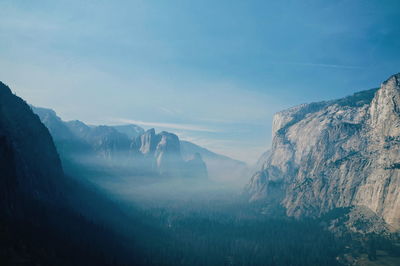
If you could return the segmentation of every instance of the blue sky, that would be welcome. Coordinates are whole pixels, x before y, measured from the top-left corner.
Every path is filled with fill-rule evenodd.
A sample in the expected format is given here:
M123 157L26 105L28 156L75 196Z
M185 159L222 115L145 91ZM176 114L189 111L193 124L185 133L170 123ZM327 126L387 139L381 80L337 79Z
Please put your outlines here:
M376 87L390 75L400 71L400 2L395 0L376 1L360 0L316 1L233 1L187 1L180 0L112 1L35 1L1 0L0 5L0 79L12 87L16 93L34 105L53 108L64 120L77 119L94 124L112 124L135 122L146 128L154 127L158 130L167 130L210 149L252 163L271 143L271 124L273 113L297 104L341 97L360 90Z

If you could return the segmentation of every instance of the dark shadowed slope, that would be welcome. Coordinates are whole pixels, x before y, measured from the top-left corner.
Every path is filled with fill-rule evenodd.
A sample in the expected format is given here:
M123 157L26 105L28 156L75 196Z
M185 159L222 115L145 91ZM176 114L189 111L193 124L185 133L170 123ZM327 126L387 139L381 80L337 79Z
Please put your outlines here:
M57 191L55 188L59 179L63 177L63 170L55 146L49 133L46 127L42 124L37 116L33 114L29 106L21 99L12 94L11 90L4 84L0 82L0 134L2 145L3 158L13 162L5 165L4 163L0 173L13 173L16 190L22 193L29 194L36 199L47 200L56 198ZM10 176L5 178L12 179Z
M120 244L121 238L101 224L94 221L95 217L85 217L85 208L89 209L88 203L103 210L111 209L111 204L92 191L70 180L64 176L60 160L53 142L47 128L41 123L39 118L23 100L13 94L6 85L0 82L0 207L0 265L108 265L114 262L140 262L140 254L132 250L128 253L127 249ZM86 202L87 198L96 201L96 205ZM75 211L74 204L79 206Z

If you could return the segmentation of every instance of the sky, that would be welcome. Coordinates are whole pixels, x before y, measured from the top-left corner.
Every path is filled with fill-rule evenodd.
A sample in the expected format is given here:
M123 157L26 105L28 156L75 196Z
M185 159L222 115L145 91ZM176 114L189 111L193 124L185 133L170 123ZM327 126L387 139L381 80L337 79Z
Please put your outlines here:
M90 124L117 124L134 123L146 128L174 132L181 138L234 158L253 163L271 145L271 126L273 114L286 108L303 103L339 98L361 90L377 87L392 74L400 72L400 0L339 0L335 1L287 0L272 1L206 0L197 1L171 0L92 1L76 0L43 1L0 0L0 80L9 85L15 93L33 105L52 108L65 120L78 119Z

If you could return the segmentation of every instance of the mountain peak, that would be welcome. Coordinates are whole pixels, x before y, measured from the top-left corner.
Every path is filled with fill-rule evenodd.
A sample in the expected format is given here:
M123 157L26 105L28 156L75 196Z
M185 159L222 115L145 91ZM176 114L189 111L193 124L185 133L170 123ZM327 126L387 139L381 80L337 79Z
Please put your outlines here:
M114 128L121 133L125 134L126 135L131 139L135 138L145 132L143 128L134 124L127 124L123 125L117 125L112 127Z
M11 89L5 84L4 83L0 81L0 92L3 92L12 93Z
M153 128L146 130L145 133L147 135L155 135L155 129Z
M383 82L383 85L385 85L392 82L397 86L400 86L400 73L396 73L398 74L395 74L389 77L387 80Z

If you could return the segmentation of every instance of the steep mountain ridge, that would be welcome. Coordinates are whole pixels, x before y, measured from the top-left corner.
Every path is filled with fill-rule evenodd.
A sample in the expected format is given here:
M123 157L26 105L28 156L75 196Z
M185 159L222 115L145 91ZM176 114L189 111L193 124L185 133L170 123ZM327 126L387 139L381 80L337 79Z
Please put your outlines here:
M207 179L207 169L200 156L195 161L183 160L180 148L181 143L179 139L175 134L163 131L157 134L153 128L146 131L135 125L108 126L104 125L96 126L90 126L78 120L66 122L62 121L53 110L42 108L32 107L35 112L39 115L43 122L49 129L54 139L62 158L66 158L93 168L94 167L99 168L109 167L110 172L117 171L123 171L127 172L131 175L157 175L175 177L193 177L200 176Z
M113 128L117 130L117 131L126 135L131 139L136 137L144 133L145 131L144 129L136 125L132 124L127 124L129 125L121 125L113 126Z
M21 192L29 194L38 199L48 199L55 200L58 196L54 189L57 183L57 179L64 175L59 157L54 144L47 128L43 125L38 117L33 114L29 106L20 98L14 95L6 85L0 82L0 128L1 152L0 156L3 160L0 171L4 180L5 184L14 183L16 189ZM7 185L0 188L11 191Z
M278 113L274 116L273 127L273 140L270 152L264 161L260 170L255 173L246 187L246 192L252 201L263 201L269 204L279 204L285 207L287 214L291 216L317 216L337 207L365 206L380 216L389 224L396 228L400 228L400 175L399 171L400 137L400 74L396 74L383 83L380 88L364 91L342 99L301 105Z

